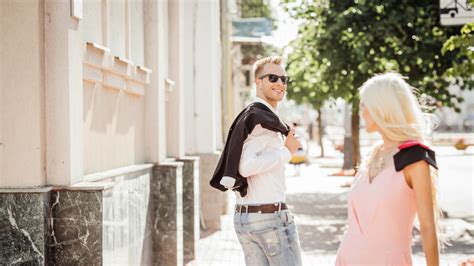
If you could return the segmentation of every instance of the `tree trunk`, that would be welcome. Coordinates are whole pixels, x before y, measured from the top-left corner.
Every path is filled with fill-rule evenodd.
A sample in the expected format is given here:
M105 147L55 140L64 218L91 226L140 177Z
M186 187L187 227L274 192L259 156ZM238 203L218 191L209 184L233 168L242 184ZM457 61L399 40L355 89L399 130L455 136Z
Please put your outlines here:
M352 165L353 169L357 169L359 165L361 160L359 159L361 158L360 153L360 141L359 134L360 126L359 105L359 101L355 100L352 105L351 125L352 139Z
M352 147L351 143L352 143L351 139L352 135L351 133L352 129L351 124L351 111L350 104L346 103L344 111L344 131L345 129L344 138L343 151L344 157L343 170L348 170L353 169L352 154Z
M323 139L324 131L322 123L322 108L320 108L317 110L318 114L317 122L318 124L318 141L320 146L321 152L320 156L323 157L325 157L324 147L323 143Z
M351 137L345 137L344 140L344 144L343 149L344 157L343 170L349 170L353 169L352 147L351 142Z

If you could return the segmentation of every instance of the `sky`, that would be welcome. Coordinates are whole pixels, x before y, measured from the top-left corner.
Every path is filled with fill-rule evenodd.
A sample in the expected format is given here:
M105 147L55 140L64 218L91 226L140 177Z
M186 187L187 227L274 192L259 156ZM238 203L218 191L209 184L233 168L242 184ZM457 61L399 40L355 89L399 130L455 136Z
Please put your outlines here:
M272 7L277 13L275 17L277 20L277 29L273 31L272 37L263 37L263 41L274 45L277 47L281 48L285 46L292 40L296 38L297 34L297 25L295 21L292 21L288 14L281 8L279 0L269 0Z

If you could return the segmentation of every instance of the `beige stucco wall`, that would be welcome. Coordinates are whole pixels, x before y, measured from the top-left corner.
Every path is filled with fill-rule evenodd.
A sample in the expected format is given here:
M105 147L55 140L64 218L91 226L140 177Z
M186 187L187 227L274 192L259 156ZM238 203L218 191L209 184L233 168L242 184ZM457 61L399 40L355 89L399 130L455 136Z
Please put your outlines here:
M146 161L156 163L166 160L166 153L167 145L165 120L166 122L166 85L165 80L168 75L168 71L167 67L168 61L168 44L167 40L168 32L168 5L166 1L144 0L144 33L145 53L144 55L145 65L153 71L146 89L145 106L146 109L145 120L146 127L145 134L146 145L145 149Z
M184 69L184 76L187 77L182 80L183 90L185 96L184 100L185 134L185 153L190 155L197 154L197 138L196 129L198 125L195 117L197 114L196 106L195 75L196 68L195 67L196 62L194 57L196 52L196 47L195 42L191 41L183 42L184 50L184 58L186 58L187 65ZM183 11L184 18L183 22L185 31L184 34L194 41L198 32L196 32L196 18L192 15L196 15L197 1L190 1L190 2Z
M44 27L45 88L45 113L46 172L48 185L70 185L81 181L84 173L83 168L83 126L81 122L83 118L82 71L82 49L83 45L82 24L70 16L70 1L44 0Z
M221 81L220 70L220 41L219 0L213 0L211 1L198 1L196 8L196 33L195 37L196 47L196 54L194 55L195 65L195 114L195 123L197 126L194 132L196 143L194 143L197 153L213 153L220 147L222 142L221 133L221 124L222 110L220 90ZM191 138L194 136L187 136Z
M144 163L144 99L118 90L102 87L94 87L92 83L84 82L84 153L85 175L130 165Z
M144 130L145 104L144 96L133 95L120 90L104 87L100 84L84 82L83 98L84 140L84 174L86 175L117 168L145 162L144 146L145 140ZM144 51L143 34L143 10L143 2L139 0L130 1L127 8L127 1L108 1L105 6L98 0L92 0L84 5L84 41L95 42L110 49L110 54L128 59L135 63L143 66ZM127 30L130 37L131 50L128 54L126 40ZM130 21L130 30L127 29L126 21ZM103 14L107 14L105 20L99 19ZM128 18L126 18L128 9Z
M43 55L44 51L43 26L43 1L6 1L0 1L0 37L1 66L0 74L0 187L28 187L45 185L45 159L44 96L44 68Z
M187 73L194 73L192 79L185 75L185 81L193 85L186 89L190 94L181 95L181 101L197 92L183 121L197 126L192 130L187 130L188 138L193 140L191 153L202 153L213 152L219 145L220 120L219 21L219 0L182 2L184 12L193 17L168 17L169 7L166 1L140 0L119 0L115 1L83 0L83 18L78 20L70 16L70 1L41 0L37 1L5 0L0 2L1 21L0 122L0 187L28 187L46 185L70 185L82 181L82 176L121 167L148 162L158 162L164 160L173 140L174 133L165 130L175 123L173 113L165 110L166 102L165 79L170 77L169 68L175 62L168 58L169 32L169 20L186 21L187 30L196 35L181 35L179 41L194 49L182 52L185 58L190 57L189 62L180 66ZM93 42L111 49L109 54L123 57L147 68L146 62L153 66L152 80L147 89L154 87L152 95L145 89L145 96L138 96L82 80L82 52L85 42ZM145 119L154 125L145 132ZM156 58L145 58L145 43L148 53ZM153 13L145 9L155 5ZM170 121L166 124L166 111ZM145 103L151 95L153 100ZM153 28L149 23L158 23Z
M143 0L134 0L130 2L130 7L129 5L130 15L130 23L131 27L130 34L130 57L132 61L140 65L144 65L144 9L144 5Z
M87 0L83 2L83 18L81 22L82 24L84 39L85 40L96 43L103 46L106 46L104 38L102 29L103 17L102 7L104 6L104 1L100 0Z
M114 1L108 1L106 6L107 10L107 46L114 52L112 53L122 57L126 57L126 48L125 43L126 41L125 36L126 32L125 9L125 0L116 0Z

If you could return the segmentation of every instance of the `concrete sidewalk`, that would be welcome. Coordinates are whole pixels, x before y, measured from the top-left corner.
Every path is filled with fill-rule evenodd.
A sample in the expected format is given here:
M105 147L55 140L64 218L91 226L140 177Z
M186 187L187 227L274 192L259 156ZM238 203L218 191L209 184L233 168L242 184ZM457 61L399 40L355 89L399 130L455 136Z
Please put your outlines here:
M332 177L327 175L337 170L333 168L321 168L316 164L301 167L300 176L291 176L295 172L291 164L287 168L288 177L287 182L287 202L295 215L301 243L303 261L303 265L334 265L337 249L346 229L347 208L346 199L348 188L340 186L352 179L352 177ZM233 227L232 214L222 216L222 230L213 233L201 239L198 244L197 259L189 264L206 266L219 265L245 265L244 257ZM448 219L443 221L447 229L447 235L451 240L452 245L441 256L441 265L457 265L468 258L474 258L474 237L470 235L467 229L472 228L472 224L460 219ZM415 265L425 265L419 236L415 229L414 236L413 257ZM233 204L234 196L230 195L230 204Z

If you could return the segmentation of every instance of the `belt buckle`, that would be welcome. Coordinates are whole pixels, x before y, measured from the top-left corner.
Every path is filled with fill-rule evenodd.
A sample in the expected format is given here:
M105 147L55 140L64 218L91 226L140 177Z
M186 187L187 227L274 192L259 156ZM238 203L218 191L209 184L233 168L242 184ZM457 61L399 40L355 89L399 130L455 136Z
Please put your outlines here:
M238 206L237 204L236 213L240 213L241 214L242 213L242 209L243 205L239 204Z
M277 202L279 203L275 203L274 206L277 207L278 205L277 211L272 212L275 213L276 213L280 214L282 205L281 202Z
M240 204L239 204L237 209L236 207L236 212L242 214L242 210L244 207L245 211L246 215L248 212L248 205Z

